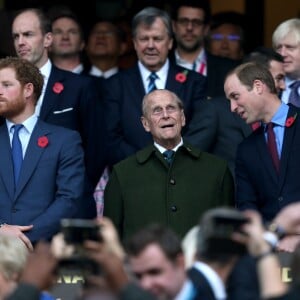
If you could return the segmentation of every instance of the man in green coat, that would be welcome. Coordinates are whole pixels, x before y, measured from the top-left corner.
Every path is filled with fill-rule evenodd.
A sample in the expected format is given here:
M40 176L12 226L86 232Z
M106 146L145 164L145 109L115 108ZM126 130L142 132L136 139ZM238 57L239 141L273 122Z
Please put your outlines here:
M202 213L211 208L218 206L231 205L234 200L234 186L232 176L225 161L191 146L184 142L181 135L181 130L185 123L183 103L175 94L167 90L155 90L144 97L142 107L143 114L141 121L146 131L151 133L155 145L150 145L124 160L115 164L104 194L104 215L110 218L115 225L122 240L126 239L139 229L149 223L156 222L170 226L181 238L192 227L197 224Z

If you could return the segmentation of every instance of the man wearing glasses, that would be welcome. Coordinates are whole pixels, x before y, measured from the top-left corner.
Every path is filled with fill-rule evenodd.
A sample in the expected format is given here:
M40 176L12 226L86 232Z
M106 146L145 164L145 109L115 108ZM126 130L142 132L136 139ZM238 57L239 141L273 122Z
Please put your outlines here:
M176 47L174 52L174 56L177 64L191 70L193 70L207 77L208 89L208 97L212 97L224 95L223 84L224 86L224 78L228 71L238 64L231 60L211 55L205 51L205 39L208 33L211 13L210 10L210 5L208 0L179 0L174 7L173 16L173 29L176 42Z

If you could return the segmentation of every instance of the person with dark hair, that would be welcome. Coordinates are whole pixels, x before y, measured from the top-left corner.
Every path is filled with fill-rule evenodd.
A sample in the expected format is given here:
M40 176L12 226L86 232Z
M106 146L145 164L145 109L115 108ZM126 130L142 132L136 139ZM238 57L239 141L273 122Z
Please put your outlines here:
M241 61L244 55L244 47L245 37L244 22L245 16L239 13L232 11L225 11L227 12L222 12L212 15L209 32L207 36L207 48L210 53L217 56L226 57L235 60Z
M233 208L225 207L211 209L206 211L202 216L199 223L196 241L195 262L188 271L188 275L194 284L201 292L204 299L210 300L227 299L226 286L230 273L241 256L246 253L246 249L243 244L232 240L231 234L237 230L244 221L242 213Z
M125 248L128 257L129 267L137 279L141 287L150 292L158 299L197 299L197 291L191 281L189 280L185 271L184 257L179 238L169 227L154 223L142 228L133 235L127 242Z
M254 62L261 65L266 67L271 73L274 79L276 89L280 98L282 93L286 89L285 80L285 73L283 64L284 60L281 55L271 48L262 47L258 47L244 57L243 61L244 63L249 62Z
M296 177L299 172L299 156L297 150L300 138L300 120L297 109L284 103L279 99L272 74L263 66L250 62L241 65L228 74L224 87L227 97L230 101L231 111L238 114L247 124L259 121L263 124L249 136L241 142L237 149L236 166L236 207L241 210L252 209L260 212L265 223L271 221L280 210L291 203L300 201L300 188ZM279 250L291 251L299 240L299 236L292 236L278 245Z
M75 13L71 11L68 7L62 6L55 6L48 11L48 15L51 21L52 27L53 40L50 48L49 49L49 53L51 60L58 68L69 71L79 74L83 71L82 56L82 52L85 46L84 35L82 27Z
M211 10L209 0L179 0L174 3L172 16L173 20L173 29L176 43L173 58L177 64L188 69L193 70L207 77L207 96L210 98L218 96L224 96L224 90L223 88L225 76L229 70L236 66L239 62L213 55L205 50L205 40L208 33L211 15Z
M44 77L44 84L42 92L35 108L35 112L39 119L49 123L61 126L75 130L79 132L81 136L85 153L86 176L85 185L85 193L84 198L80 204L81 206L78 217L87 218L94 218L96 215L96 206L93 197L94 189L101 174L106 164L105 148L99 143L104 141L101 120L100 110L99 106L100 96L94 81L91 77L76 74L58 68L52 64L48 56L49 47L51 47L53 36L50 19L39 9L30 8L21 11L16 14L12 24L12 33L16 52L18 56L31 62L39 68Z

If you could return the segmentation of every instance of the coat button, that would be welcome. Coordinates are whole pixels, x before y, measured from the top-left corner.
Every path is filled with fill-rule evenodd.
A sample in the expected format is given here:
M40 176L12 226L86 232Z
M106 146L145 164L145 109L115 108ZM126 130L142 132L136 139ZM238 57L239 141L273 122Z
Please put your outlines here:
M170 184L175 185L175 179L170 179Z
M278 200L279 202L283 201L283 196L280 196L279 198L278 196Z
M177 206L173 205L171 207L171 211L174 212L178 211L177 210Z

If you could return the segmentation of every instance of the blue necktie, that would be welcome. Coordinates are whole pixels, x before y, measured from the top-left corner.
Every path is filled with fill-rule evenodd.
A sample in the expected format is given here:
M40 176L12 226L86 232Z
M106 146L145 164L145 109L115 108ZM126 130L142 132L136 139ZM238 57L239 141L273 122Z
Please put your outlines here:
M167 161L170 166L171 164L172 163L175 152L176 151L171 150L167 150L163 152L163 155L166 160Z
M17 125L13 125L14 130L12 142L12 153L14 172L14 177L15 187L17 184L21 168L22 162L23 162L22 145L19 137L19 133L20 129L24 126L21 124L15 124Z
M152 91L157 89L156 84L155 86L155 81L158 77L156 73L154 72L152 72L149 77L148 91L146 92L148 93L152 92Z
M289 103L290 103L296 106L296 107L300 107L300 95L298 93L298 89L300 86L300 80L294 82L289 86L291 89L291 91L289 97Z

